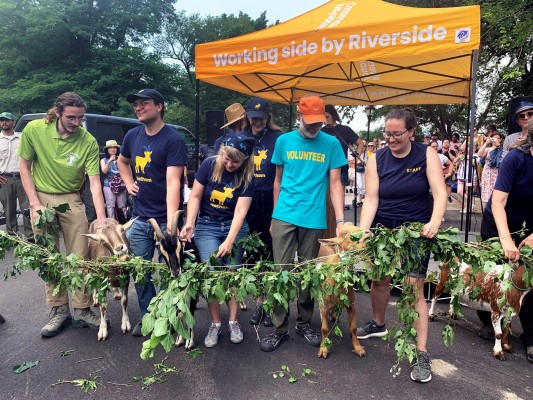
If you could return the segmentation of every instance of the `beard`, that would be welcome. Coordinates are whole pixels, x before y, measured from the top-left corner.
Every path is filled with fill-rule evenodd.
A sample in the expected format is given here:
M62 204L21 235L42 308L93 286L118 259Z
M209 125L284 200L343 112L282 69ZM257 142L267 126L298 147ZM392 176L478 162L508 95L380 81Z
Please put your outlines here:
M319 131L320 130L315 130L317 131L313 133L304 128L302 124L299 128L299 132L306 138L309 139L314 139L317 135Z

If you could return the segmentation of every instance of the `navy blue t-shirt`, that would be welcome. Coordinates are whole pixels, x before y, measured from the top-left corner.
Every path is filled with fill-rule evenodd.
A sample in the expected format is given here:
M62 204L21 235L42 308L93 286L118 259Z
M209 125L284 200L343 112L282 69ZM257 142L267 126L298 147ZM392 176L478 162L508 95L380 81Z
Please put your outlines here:
M120 153L125 157L131 159L139 189L138 194L134 198L133 216L143 219L155 218L159 224L167 221L167 209L166 196L167 192L166 177L167 167L176 166L185 166L187 162L187 149L184 141L179 133L173 128L166 125L155 135L151 136L146 134L144 124L127 131ZM180 207L183 200L180 195Z
M224 169L220 184L212 180L212 174L217 157L215 156L206 159L200 166L195 175L195 179L204 186L204 191L200 206L199 217L207 217L218 220L232 220L237 202L240 197L253 197L254 191L254 181L252 181L244 191L244 184L235 189L235 172L229 172Z
M267 128L260 134L255 136L247 131L246 134L256 139L256 143L254 149L254 167L255 187L255 191L273 191L273 185L276 172L276 165L271 162L272 157L276 141L282 133L281 131L274 131Z
M393 220L400 223L411 222L419 222L426 223L431 219L432 206L431 197L429 193L430 188L426 173L427 163L427 145L416 142L411 142L411 152L403 158L396 158L388 147L379 150L375 153L379 183L379 204L375 219Z
M508 221L510 225L520 224L526 220L528 226L533 226L533 156L516 149L509 152L502 161L494 188L495 189L509 194L506 204L505 209ZM492 215L492 196L486 206L487 211Z

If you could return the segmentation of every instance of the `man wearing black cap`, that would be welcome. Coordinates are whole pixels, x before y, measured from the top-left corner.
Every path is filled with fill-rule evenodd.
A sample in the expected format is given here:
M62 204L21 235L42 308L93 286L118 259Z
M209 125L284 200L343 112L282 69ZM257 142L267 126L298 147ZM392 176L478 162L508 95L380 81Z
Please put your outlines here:
M143 89L137 93L128 95L126 99L131 103L138 119L143 124L128 131L124 139L118 162L119 172L124 181L129 194L134 196L133 217L138 217L127 233L131 251L149 261L153 258L155 248L154 231L147 219L154 218L162 229L170 233L173 217L181 204L181 178L187 162L187 151L185 143L179 133L163 122L165 105L163 96L156 89ZM146 314L149 303L157 293L149 275L146 282L135 284L141 315ZM134 327L132 335L141 336L141 322ZM135 170L135 178L130 167L132 163Z
M0 136L0 201L2 204L6 221L6 231L10 234L14 234L18 232L17 216L17 198L19 204L20 210L29 209L29 204L28 199L24 191L20 175L20 159L17 153L19 143L20 135L15 133L13 129L16 121L13 115L7 111L0 114L0 126L2 133ZM32 237L32 233L31 224L29 218L23 217L24 236Z
M533 117L533 103L527 101L523 101L519 103L517 108L514 114L514 118L516 119L518 124L521 128L521 131L508 135L505 139L503 145L503 150L502 157L505 157L509 150L509 147L515 143L519 139L524 138L527 134L527 129L528 123Z

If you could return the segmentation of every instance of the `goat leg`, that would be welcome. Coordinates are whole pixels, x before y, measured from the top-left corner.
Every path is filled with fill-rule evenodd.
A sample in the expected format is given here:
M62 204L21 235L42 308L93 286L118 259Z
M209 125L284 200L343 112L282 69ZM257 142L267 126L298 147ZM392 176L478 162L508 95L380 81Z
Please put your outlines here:
M329 296L325 295L320 305L321 329L322 339L318 353L318 357L327 358L329 350L324 344L329 332L328 315L328 308L326 304L330 303L329 302Z
M119 292L122 309L122 318L121 329L123 333L130 332L131 330L131 325L128 314L127 310L128 302L128 298L127 289L121 288L120 287Z
M493 314L492 318L492 322L495 335L495 343L492 354L495 357L502 361L506 360L505 354L502 348L502 332L501 323L503 316L504 311L502 309L502 313L499 317L495 318Z
M360 357L366 356L365 348L361 345L357 336L356 318L355 303L355 292L352 286L348 286L348 296L351 304L347 308L348 319L349 323L349 327L351 334L353 352Z
M106 340L108 336L107 323L106 315L107 313L107 304L105 301L99 306L100 310L101 318L98 334L98 340Z

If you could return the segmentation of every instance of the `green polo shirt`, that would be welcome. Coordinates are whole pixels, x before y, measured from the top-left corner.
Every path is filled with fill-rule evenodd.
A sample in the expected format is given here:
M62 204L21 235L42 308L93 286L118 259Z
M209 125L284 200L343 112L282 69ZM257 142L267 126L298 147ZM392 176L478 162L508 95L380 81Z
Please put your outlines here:
M56 123L46 124L44 119L31 121L27 124L22 133L18 149L18 155L25 160L32 161L32 175L37 191L52 194L60 194L76 192L83 186L86 171L89 176L99 175L99 149L96 139L86 130L80 127L76 132L64 138L60 137L56 129Z

